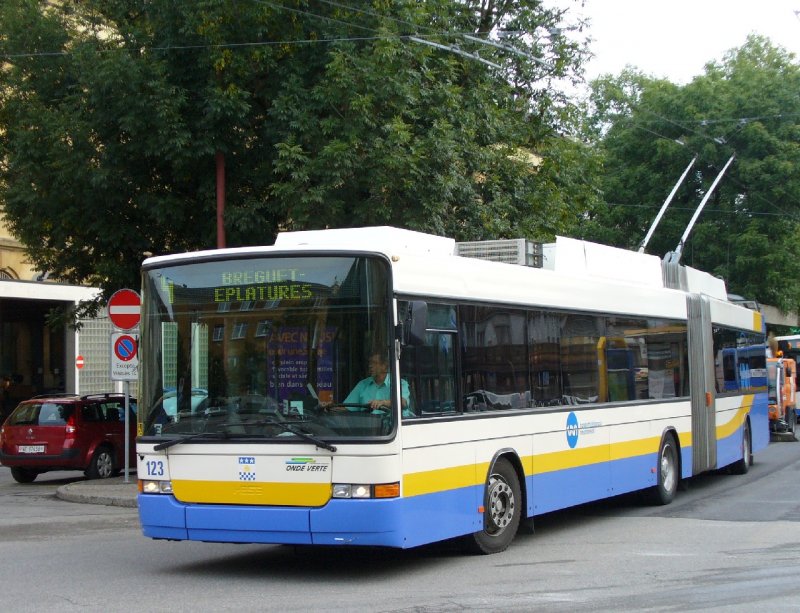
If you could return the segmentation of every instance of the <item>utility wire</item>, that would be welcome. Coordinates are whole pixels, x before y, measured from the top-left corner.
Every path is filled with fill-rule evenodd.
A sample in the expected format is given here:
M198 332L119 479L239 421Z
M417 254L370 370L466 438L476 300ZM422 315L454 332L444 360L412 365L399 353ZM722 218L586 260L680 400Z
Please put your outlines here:
M737 117L689 119L669 119L679 125L688 124L697 124L704 126L721 123L734 123L751 122L775 119L785 119L800 118L800 113L781 113L772 115L752 116ZM647 120L641 119L641 123L658 123L661 121L655 119L651 120Z
M296 14L313 17L342 25L350 26L371 32L377 32L374 28L367 27L318 14L307 11L291 8L266 0L251 0L252 2L265 5L281 10Z
M726 178L753 198L759 200L778 212L775 215L791 218L800 221L800 215L796 212L785 210L767 198L749 188L739 181L734 176L730 175ZM649 133L666 140L676 142L680 142L673 138L659 133L650 129L639 126L634 121L632 127ZM706 164L715 170L719 171L720 169L714 162L705 161ZM750 211L748 214L755 215L761 215ZM698 133L701 136L709 136ZM692 153L699 155L696 151ZM659 115L650 111L654 115Z
M151 47L144 47L149 51L190 50L222 48L236 48L278 45L330 43L339 42L354 42L372 40L388 40L393 39L406 40L439 48L499 69L503 67L482 57L477 53L472 53L462 50L456 45L447 45L427 40L420 35L378 35L370 37L341 37L322 39L306 39L275 41L259 41L236 43L225 43L194 45L175 45ZM463 33L449 33L437 31L433 28L424 26L371 11L328 0L315 0L320 3L410 26L416 30L421 27L434 33L427 36L440 36L445 38L462 37L475 42L511 52L551 69L551 66L539 58L510 46L493 42ZM251 0L253 3L268 6L277 10L314 18L374 33L379 32L375 28L319 14L306 10L296 9L266 0ZM0 53L0 57L11 59L27 57L70 56L70 51L53 51L51 52ZM124 47L115 49L96 49L102 53L128 51Z
M141 47L144 51L172 51L226 48L256 47L263 46L302 44L311 44L364 41L408 38L409 37L391 35L387 36L320 38L312 39L298 39L251 42L184 45L151 46ZM55 51L51 52L0 53L0 57L10 59L26 57L57 56L70 56L75 54L71 51ZM95 52L102 53L131 52L131 48L120 47L116 48L98 48Z
M315 0L318 2L339 8L343 8L355 12L371 16L380 19L392 21L402 25L406 25L412 27L415 31L421 27L434 33L439 34L444 36L445 34L441 32L437 32L434 28L410 22L364 9L361 9L330 0Z
M792 218L796 218L798 213L786 211L770 200L758 193L753 192L733 176L728 176L729 180L751 196L756 199ZM709 135L702 131L690 129L691 132L718 145L724 146L733 152L733 148L728 144L726 138L733 134L735 130L739 129L745 125L744 123L739 123L735 128L722 137L714 137ZM640 107L640 109L648 113L680 128L685 130L684 126L645 107ZM710 166L718 171L720 170L715 164L709 162ZM796 203L800 208L800 204ZM670 138L662 136L664 138Z
M609 207L619 208L638 209L657 210L660 205L656 204L642 204L628 203L606 202L604 204ZM786 214L778 212L774 212L762 211L764 212L749 211L746 216L753 217L771 217L786 218ZM703 212L710 212L731 215L741 215L741 212L729 209L711 208L706 207ZM696 207L675 206L671 205L669 208L670 211L682 211L691 212L696 210Z

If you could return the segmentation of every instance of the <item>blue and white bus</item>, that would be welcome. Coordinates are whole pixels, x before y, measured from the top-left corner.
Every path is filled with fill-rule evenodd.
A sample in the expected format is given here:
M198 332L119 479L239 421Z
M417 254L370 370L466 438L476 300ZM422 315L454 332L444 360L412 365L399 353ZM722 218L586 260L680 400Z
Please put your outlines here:
M725 384L716 358L727 348L764 344L762 315L727 301L723 282L683 266L663 274L659 258L562 238L545 250L545 269L456 256L454 240L384 227L282 233L271 247L226 249L149 258L143 264L138 440L139 515L144 534L151 538L227 542L409 547L459 537L473 550L489 554L506 549L521 523L540 514L636 490L647 490L656 503L670 503L681 479L726 466L742 474L769 440L766 391ZM368 360L377 353L388 359L389 402L380 408L343 402L352 388L367 376Z

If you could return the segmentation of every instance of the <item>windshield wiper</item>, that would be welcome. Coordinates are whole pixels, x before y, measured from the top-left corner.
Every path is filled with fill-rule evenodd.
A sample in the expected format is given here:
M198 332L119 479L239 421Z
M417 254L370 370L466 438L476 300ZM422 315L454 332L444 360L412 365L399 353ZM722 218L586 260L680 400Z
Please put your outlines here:
M187 442L191 440L205 437L220 436L223 438L228 438L230 434L226 431L210 432L203 431L195 433L178 438L171 439L161 443L156 444L153 449L154 451L158 451L166 449L175 445ZM227 426L227 423L222 425Z
M313 435L302 430L291 423L282 421L272 418L265 418L260 420L249 422L241 422L241 425L274 425L303 439L315 445L320 448L333 452L337 452L337 447Z
M254 421L244 421L233 423L220 424L220 427L226 428L224 431L210 432L207 431L195 433L185 436L168 440L154 446L154 451L158 451L166 449L175 445L187 442L194 439L219 436L226 439L231 437L231 433L227 429L227 428L238 426L269 425L275 425L286 431L290 432L320 448L333 452L338 451L335 446L304 431L289 423L270 418Z

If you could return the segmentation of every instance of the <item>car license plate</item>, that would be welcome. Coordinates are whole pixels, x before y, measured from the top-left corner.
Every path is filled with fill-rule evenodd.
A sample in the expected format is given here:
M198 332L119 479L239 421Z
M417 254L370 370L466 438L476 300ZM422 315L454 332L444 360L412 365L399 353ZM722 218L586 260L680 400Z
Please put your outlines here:
M27 453L31 454L40 453L45 453L45 445L21 445L18 447L19 453Z

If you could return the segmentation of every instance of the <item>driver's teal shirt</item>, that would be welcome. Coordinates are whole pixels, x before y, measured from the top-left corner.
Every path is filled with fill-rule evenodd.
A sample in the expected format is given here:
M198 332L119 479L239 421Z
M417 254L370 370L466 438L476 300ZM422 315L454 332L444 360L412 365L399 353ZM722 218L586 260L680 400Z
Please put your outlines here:
M389 374L380 385L377 383L372 376L366 378L358 382L348 396L344 399L344 404L367 404L373 400L389 400L391 396L391 380ZM406 404L403 410L405 416L411 415L410 406L410 393L407 381L401 378L401 395Z

